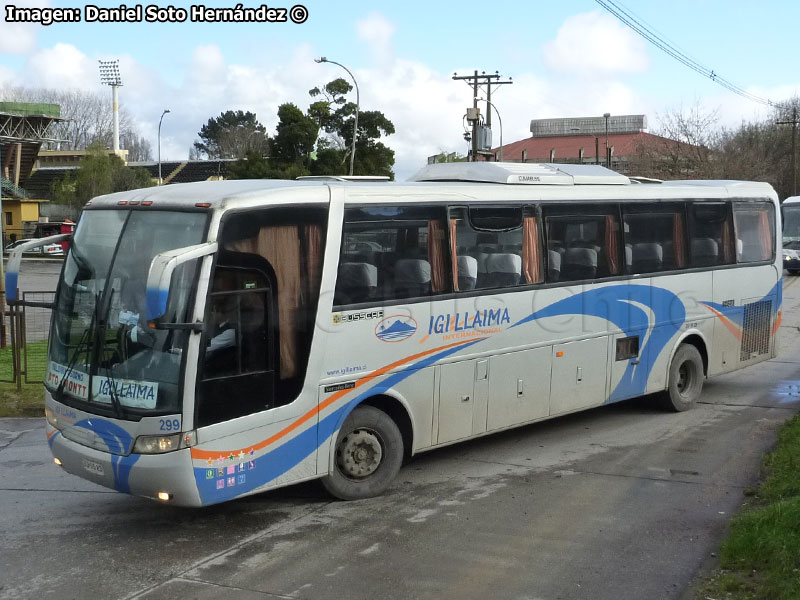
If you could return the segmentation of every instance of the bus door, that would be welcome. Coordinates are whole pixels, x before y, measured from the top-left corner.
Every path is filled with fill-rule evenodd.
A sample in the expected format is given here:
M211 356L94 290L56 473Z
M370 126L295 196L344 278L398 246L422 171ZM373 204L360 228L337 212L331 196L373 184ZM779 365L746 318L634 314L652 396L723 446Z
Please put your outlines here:
M274 406L275 393L277 348L274 316L276 312L275 280L268 263L252 255L233 253L222 253L215 270L210 289L206 312L201 375L198 388L197 425L204 426L265 410Z

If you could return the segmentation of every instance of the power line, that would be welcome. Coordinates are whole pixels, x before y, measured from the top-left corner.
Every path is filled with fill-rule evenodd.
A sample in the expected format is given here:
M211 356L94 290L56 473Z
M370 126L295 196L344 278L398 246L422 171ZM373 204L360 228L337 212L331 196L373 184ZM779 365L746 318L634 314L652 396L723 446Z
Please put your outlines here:
M595 0L598 4L645 39L670 56L691 69L736 94L749 100L768 106L774 107L779 105L771 100L757 96L736 85L687 55L654 32L623 7L612 0Z

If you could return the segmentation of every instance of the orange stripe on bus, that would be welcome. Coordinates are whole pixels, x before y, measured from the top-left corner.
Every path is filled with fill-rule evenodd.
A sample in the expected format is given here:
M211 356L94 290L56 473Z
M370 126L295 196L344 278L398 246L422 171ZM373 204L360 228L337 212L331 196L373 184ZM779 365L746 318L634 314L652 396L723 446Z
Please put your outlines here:
M778 310L777 317L772 329L772 335L775 335L779 328L781 324L782 318L782 311Z
M468 342L472 342L476 340L465 340L421 352L404 358L379 369L372 373L361 378L355 382L354 388L339 391L333 394L324 401L283 429L266 439L254 445L234 451L212 451L202 450L195 447L191 448L191 455L193 459L214 459L232 454L237 456L241 453L248 454L263 449L287 434L296 429L345 395L395 368L441 350L445 350Z
M735 326L730 320L721 313L708 305L704 305L713 312L736 338L740 341L742 341L742 333L740 329Z

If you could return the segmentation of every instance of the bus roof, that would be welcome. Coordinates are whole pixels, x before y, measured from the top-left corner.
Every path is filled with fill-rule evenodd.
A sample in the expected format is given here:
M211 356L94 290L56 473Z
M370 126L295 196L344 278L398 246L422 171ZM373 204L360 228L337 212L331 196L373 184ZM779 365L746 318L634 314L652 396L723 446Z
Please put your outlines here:
M624 185L632 183L627 177L599 165L583 165L540 163L477 162L459 162L455 163L440 163L427 166L411 177L408 181L463 181L531 185Z
M694 198L724 198L728 197L777 198L772 187L767 183L731 181L670 181L648 185L634 184L631 179L597 165L578 165L480 162L476 163L448 163L428 166L415 175L409 183L340 180L335 178L304 179L300 181L278 180L234 180L191 183L152 187L100 196L87 203L87 209L113 208L150 202L153 209L223 208L268 203L283 204L324 203L330 200L330 188L347 189L346 198L353 202L422 202L449 198L453 201L591 201L662 200Z

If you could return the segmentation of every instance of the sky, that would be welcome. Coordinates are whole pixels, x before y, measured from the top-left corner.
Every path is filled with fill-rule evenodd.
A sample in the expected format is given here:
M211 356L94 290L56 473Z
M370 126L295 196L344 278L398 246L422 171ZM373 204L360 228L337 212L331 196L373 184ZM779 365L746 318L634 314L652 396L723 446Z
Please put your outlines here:
M466 153L463 120L466 107L472 105L472 91L465 81L452 80L453 74L498 73L514 83L493 88L492 101L500 116L504 144L530 136L530 119L631 114L646 114L650 131L658 131L660 116L699 105L705 112L717 111L720 126L737 127L741 122L767 118L770 108L732 93L676 61L624 25L593 0L553 2L420 1L390 2L302 0L305 11L283 0L267 6L306 16L304 22L242 23L160 22L85 22L85 4L47 0L0 1L0 87L78 88L111 95L110 89L100 85L97 61L119 59L123 82L119 102L157 154L157 125L164 109L169 109L161 128L161 160L185 160L201 126L226 110L253 111L271 136L275 132L278 105L291 101L305 111L311 101L307 91L348 73L332 63L314 63L322 55L347 67L358 81L361 110L381 110L394 124L397 132L382 141L394 150L396 179L405 180L425 164L428 156L442 152ZM800 20L800 4L794 0L763 0L759 3L736 0L646 0L615 2L686 55L752 94L778 102L800 94L797 25ZM45 25L7 22L7 6L80 9L81 22ZM207 2L204 7L235 8L236 2ZM493 113L493 142L498 146L501 132ZM96 6L119 8L120 2L97 2ZM141 5L167 9L169 1ZM172 6L189 9L190 4L173 1ZM259 2L242 2L245 7L261 7Z

